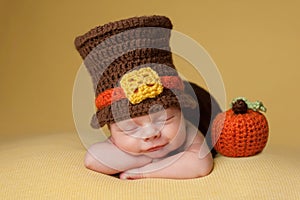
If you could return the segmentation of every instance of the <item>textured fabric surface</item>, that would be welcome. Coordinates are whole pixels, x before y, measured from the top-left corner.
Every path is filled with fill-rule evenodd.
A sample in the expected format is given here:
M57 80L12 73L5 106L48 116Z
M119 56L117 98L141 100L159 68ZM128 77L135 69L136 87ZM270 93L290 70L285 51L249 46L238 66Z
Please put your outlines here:
M210 175L206 177L188 180L148 179L129 181L120 180L110 176L104 175L88 170L84 167L82 162L85 150L81 144L76 133L69 133L67 134L55 134L47 136L38 136L17 141L12 141L5 143L1 142L0 151L0 199L123 199L150 199L244 199L299 199L300 193L300 178L299 157L292 154L286 155L282 155L273 151L264 151L256 156L245 158L230 158L219 156L215 159L215 166L213 171Z
M75 45L83 59L90 53L91 49L97 46L101 42L107 38L111 36L130 29L134 29L144 27L163 27L167 29L172 29L172 24L170 20L166 17L162 16L150 16L152 17L144 16L140 17L134 17L113 22L108 23L102 26L98 26L92 29L88 32L83 35L76 38L75 41ZM125 35L126 37L122 41L134 38L136 40L136 36L140 36L147 35L147 38L149 38L149 35L153 37L150 38L156 38L157 34L156 32L149 34L149 32L145 33L143 32L134 32L140 34ZM118 43L120 41L115 41ZM137 37L140 38L142 37Z

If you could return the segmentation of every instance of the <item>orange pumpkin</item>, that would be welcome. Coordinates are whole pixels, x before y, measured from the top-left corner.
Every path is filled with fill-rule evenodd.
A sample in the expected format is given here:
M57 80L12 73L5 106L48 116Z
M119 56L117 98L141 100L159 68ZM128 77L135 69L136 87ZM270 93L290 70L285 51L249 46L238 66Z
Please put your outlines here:
M232 102L232 108L225 112L218 114L214 120L212 126L212 140L213 144L215 144L214 148L221 154L225 156L232 157L245 157L254 155L262 151L266 145L268 139L269 129L267 120L265 116L258 111L266 111L261 102L256 102L253 105L244 98L238 98Z

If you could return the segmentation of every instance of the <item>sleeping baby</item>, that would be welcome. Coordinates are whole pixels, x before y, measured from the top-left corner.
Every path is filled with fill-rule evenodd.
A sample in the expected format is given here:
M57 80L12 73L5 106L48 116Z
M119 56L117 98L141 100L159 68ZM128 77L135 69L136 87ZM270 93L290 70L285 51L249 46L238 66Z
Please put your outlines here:
M203 112L211 108L199 110L201 95L207 99L207 93L194 90L195 85L191 85L181 79L173 63L169 43L172 25L169 19L163 16L144 16L126 19L99 26L80 36L75 39L75 44L94 83L96 112L92 121L93 127L100 128L106 125L110 131L110 135L106 141L96 143L89 147L84 162L87 168L101 173L111 175L118 174L121 179L160 178L185 179L207 176L213 169L213 158L211 152L212 147L208 146L199 126L200 113L202 119L210 119L212 114ZM202 131L207 131L210 122L206 122ZM204 104L209 107L212 104Z

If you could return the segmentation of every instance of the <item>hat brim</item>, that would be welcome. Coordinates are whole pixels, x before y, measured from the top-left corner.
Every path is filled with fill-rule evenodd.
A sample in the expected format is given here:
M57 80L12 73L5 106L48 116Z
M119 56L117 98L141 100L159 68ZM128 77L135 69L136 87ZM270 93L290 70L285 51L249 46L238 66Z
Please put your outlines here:
M94 128L98 128L102 127L107 124L111 124L120 121L141 116L148 115L150 110L151 109L151 112L157 112L163 109L167 109L171 107L174 107L179 109L184 108L189 108L193 109L197 107L197 101L190 94L186 94L184 91L167 89L165 88L161 94L154 98L150 98L146 99L140 103L136 104L131 104L127 99L123 99L113 103L113 104L105 107L97 111L93 117L90 125ZM155 107L157 109L155 110L152 109L156 105L160 105Z

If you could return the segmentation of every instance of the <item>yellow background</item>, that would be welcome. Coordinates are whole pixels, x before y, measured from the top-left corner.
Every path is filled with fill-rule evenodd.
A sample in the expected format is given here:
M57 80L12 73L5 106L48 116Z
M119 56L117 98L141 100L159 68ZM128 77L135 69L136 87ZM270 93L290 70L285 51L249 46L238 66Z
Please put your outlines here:
M270 127L270 136L269 145L277 145L288 144L292 147L298 148L297 143L300 139L298 123L300 111L299 107L300 97L299 91L300 75L300 22L299 1L277 1L273 0L237 1L232 0L222 1L198 1L154 0L150 1L138 0L116 1L75 1L67 0L53 1L47 0L41 1L35 0L11 1L0 1L0 18L1 22L0 35L0 110L1 114L0 123L1 140L15 137L20 138L35 134L50 134L60 132L76 132L72 116L72 91L76 73L82 61L73 44L74 38L79 35L98 25L117 20L134 16L159 14L168 16L172 21L175 30L182 32L199 42L209 53L217 65L223 77L228 102L236 96L246 96L250 100L262 100L268 109L267 116ZM180 59L176 58L175 63L178 68L182 68L186 63Z

